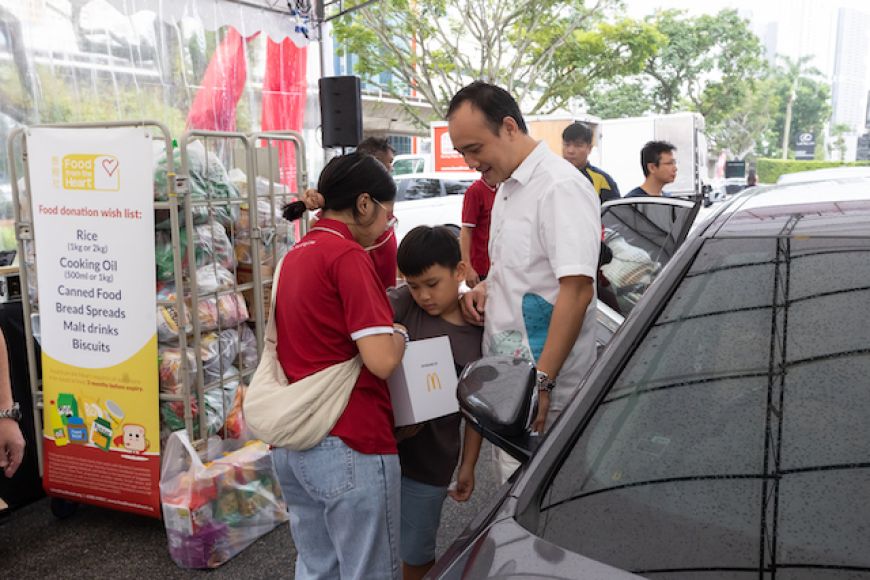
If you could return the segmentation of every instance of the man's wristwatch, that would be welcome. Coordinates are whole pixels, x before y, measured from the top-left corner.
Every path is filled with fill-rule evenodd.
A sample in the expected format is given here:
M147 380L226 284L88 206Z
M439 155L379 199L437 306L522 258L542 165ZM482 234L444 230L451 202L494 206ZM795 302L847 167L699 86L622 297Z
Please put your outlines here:
M544 391L550 393L555 385L555 381L549 377L547 373L543 371L537 370L536 373L536 390L540 391Z
M12 407L7 409L0 409L0 419L12 419L16 421L20 421L22 416L20 410L19 403L13 403Z

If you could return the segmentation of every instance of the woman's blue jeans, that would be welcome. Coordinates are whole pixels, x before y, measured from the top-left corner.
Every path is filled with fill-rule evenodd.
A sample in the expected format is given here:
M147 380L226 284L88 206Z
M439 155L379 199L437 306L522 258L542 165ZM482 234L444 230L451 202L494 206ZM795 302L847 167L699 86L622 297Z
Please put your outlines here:
M401 579L399 550L400 502L400 467L397 455L370 455L359 453L350 448L338 437L329 436L316 446L306 451L296 451L280 448L273 449L274 463L289 510L291 531L298 554L296 565L296 579Z

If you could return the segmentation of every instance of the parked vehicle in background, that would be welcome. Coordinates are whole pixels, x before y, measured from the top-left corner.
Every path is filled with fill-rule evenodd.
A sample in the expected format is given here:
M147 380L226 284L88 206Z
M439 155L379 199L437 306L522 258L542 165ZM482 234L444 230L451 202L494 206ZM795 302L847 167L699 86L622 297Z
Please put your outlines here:
M459 389L461 412L490 440L525 462L502 493L462 534L430 573L436 578L703 578L709 580L740 578L870 578L867 523L870 519L870 503L861 500L870 486L870 390L866 378L870 370L870 286L870 178L752 188L724 203L716 214L690 234L614 336L556 424L537 446L527 432L535 376L531 366L487 357L464 370Z
M409 174L427 172L433 171L431 155L423 154L401 154L394 157L393 166L393 173L395 176Z
M399 242L413 228L420 225L448 225L458 234L461 223L462 204L465 191L479 177L478 173L428 172L393 176L397 186L397 194L394 212L398 220L396 231Z

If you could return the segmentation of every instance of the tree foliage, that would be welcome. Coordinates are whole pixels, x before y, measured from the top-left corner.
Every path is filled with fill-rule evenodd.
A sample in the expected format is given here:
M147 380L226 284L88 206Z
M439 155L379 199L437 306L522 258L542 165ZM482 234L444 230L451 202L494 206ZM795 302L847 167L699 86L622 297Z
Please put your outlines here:
M359 58L356 72L378 84L377 78L389 78L381 87L407 105L407 89L411 88L432 107L435 117L443 119L450 96L474 78L496 83L510 91L529 113L545 113L564 105L578 95L590 90L599 81L637 72L660 40L660 35L649 25L623 20L608 25L603 16L612 13L617 0L598 0L592 3L581 0L459 0L453 3L442 0L382 0L337 20L334 36L343 48ZM419 109L406 106L406 110L422 124L430 120L419 117Z

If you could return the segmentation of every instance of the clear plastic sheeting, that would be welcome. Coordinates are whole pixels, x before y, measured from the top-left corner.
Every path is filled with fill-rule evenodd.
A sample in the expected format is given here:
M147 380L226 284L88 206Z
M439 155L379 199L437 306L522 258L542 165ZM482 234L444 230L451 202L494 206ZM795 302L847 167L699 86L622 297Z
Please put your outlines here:
M151 119L163 123L173 135L181 135L186 128L248 132L264 130L302 130L307 91L307 43L305 18L291 15L286 3L261 0L24 0L0 4L0 137L5 142L11 130L24 125ZM8 160L0 155L0 233L0 250L15 247L11 210ZM282 150L281 173L283 183L293 183L296 173L292 155Z

